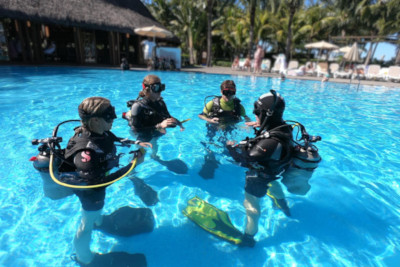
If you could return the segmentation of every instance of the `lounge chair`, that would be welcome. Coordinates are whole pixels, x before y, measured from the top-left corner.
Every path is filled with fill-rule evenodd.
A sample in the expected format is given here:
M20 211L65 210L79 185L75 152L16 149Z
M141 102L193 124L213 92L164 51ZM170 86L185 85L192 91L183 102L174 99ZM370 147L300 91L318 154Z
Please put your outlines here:
M357 65L355 69L355 70L352 75L352 79L365 79L365 65Z
M381 68L380 65L369 65L367 68L366 78L369 79L374 79L381 78L380 72L379 74Z
M245 61L247 59L243 58L240 58L239 61L239 69L242 70L243 70Z
M272 69L271 68L271 72L284 73L286 72L286 58L284 54L279 54L274 63L274 65Z
M288 71L290 70L294 70L298 68L299 66L299 62L296 60L291 60L288 65L287 71L288 69Z
M339 64L337 63L331 63L329 66L329 72L333 74L337 71L339 70Z
M263 59L261 65L261 71L270 72L271 64L271 63L270 59Z
M388 71L387 78L388 81L400 81L400 67L398 66L390 66Z
M316 72L315 67L315 63L313 63L309 61L307 63L306 61L305 68L306 66L305 75L307 75L314 76Z
M279 73L281 67L281 63L278 59L276 60L275 60L274 64L271 70L271 72L277 72Z
M320 62L319 64L318 62L317 71L317 77L323 76L327 74L329 74L328 71L328 63L326 62Z
M337 71L333 73L335 79L336 78L342 78L347 79L351 78L352 74L353 74L353 70L349 69L347 71L343 70L339 71L338 69Z

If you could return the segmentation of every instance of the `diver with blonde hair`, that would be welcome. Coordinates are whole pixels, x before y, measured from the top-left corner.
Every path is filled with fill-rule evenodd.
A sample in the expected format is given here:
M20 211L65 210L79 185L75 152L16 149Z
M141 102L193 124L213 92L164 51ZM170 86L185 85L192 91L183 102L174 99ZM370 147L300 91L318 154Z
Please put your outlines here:
M172 171L181 174L186 173L188 169L185 163L178 159L170 161L161 160L157 154L158 150L158 146L157 142L160 137L166 134L168 128L173 128L179 125L181 132L185 129L180 121L170 115L166 104L160 94L165 90L165 84L163 84L158 76L154 75L147 75L143 80L142 85L142 89L139 93L139 97L135 100L128 101L127 104L130 110L122 116L127 119L134 135L136 135L138 140L152 143L153 147L152 158Z

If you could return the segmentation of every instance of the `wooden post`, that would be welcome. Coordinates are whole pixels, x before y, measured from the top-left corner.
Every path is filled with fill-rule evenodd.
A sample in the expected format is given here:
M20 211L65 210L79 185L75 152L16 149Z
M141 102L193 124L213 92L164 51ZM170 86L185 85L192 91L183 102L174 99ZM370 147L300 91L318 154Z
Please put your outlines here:
M115 31L116 44L115 55L116 53L115 58L115 64L113 65L120 65L120 57L121 59L120 52L120 33L116 32Z
M112 65L114 65L114 41L113 34L112 32L108 32L109 38L109 47L110 63Z
M40 30L39 29L40 26L36 23L32 23L31 27L32 29L32 35L34 50L34 59L36 63L42 63L43 61L43 52L41 46Z
M16 31L18 32L18 36L20 43L23 62L26 63L27 61L27 57L25 47L25 40L23 36L21 24L18 20L14 20L15 24Z
M75 44L77 63L79 64L83 64L84 62L84 55L83 46L81 29L76 27L74 27L74 34Z

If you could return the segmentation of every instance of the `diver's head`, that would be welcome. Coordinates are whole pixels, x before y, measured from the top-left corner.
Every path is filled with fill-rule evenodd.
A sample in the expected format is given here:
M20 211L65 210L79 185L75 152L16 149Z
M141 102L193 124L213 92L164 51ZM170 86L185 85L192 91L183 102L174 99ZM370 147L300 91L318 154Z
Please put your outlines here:
M102 97L91 97L84 99L78 108L79 115L81 119L82 126L90 131L101 134L111 129L113 121L117 117L115 113L115 108L111 105L110 100Z
M139 96L143 97L147 97L151 99L152 100L156 100L159 98L162 91L165 90L165 84L162 84L160 79L158 76L154 75L147 75L144 79L142 85L142 90L139 94Z
M259 97L257 101L254 102L254 108L253 112L259 119L262 124L266 117L270 117L271 122L281 122L283 114L285 107L285 102L282 96L278 93L272 90L268 93L264 94Z
M226 101L228 101L234 98L235 98L236 90L236 86L233 80L225 80L221 85L221 90L222 98Z

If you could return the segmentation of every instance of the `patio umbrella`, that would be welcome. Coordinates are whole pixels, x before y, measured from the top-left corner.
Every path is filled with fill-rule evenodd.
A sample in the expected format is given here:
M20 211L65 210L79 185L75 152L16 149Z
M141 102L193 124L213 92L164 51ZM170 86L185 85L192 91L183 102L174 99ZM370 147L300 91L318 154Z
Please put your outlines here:
M352 46L350 50L343 56L343 59L349 62L359 62L360 60L360 58L358 46L356 42L352 45Z
M133 31L137 34L142 36L153 37L153 41L155 41L155 38L162 38L173 37L173 34L169 31L160 27L153 25L153 26L138 28L137 28Z
M316 42L307 44L306 43L305 48L310 49L330 50L338 49L339 47L335 45L325 41L319 41L321 42Z
M339 48L339 47L335 45L325 41L321 41L317 42L311 43L305 45L305 48L308 49L316 49L320 50L319 52L319 56L320 56L323 50L334 50ZM317 61L318 62L319 58Z

